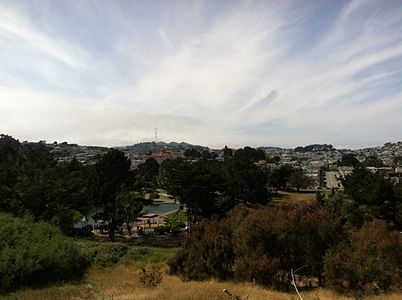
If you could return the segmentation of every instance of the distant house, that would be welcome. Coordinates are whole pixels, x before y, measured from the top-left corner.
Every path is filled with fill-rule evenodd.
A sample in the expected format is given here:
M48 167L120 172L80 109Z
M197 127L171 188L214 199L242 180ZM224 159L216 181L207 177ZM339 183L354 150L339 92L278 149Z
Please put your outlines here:
M168 159L173 159L181 157L183 157L183 154L180 152L174 152L165 149L158 152L151 153L148 157L149 158L154 158L159 164L165 160Z
M83 218L79 221L73 224L73 227L76 228L82 228L89 225L89 226L96 227L102 225L107 225L109 221L105 221L100 219L96 219L95 216L97 214L103 210L99 209L93 209L84 214Z

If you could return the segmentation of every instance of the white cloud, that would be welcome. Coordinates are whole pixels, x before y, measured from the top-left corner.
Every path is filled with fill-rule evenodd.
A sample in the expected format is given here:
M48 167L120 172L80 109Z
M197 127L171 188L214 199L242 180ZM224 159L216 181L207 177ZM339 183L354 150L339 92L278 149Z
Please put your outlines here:
M402 26L402 5L373 1L353 1L345 5L336 18L326 15L328 27L318 28L315 22L318 13L328 13L309 3L300 7L299 2L287 1L225 3L225 8L218 9L216 3L199 1L192 4L178 3L153 10L141 2L121 7L115 3L73 4L70 9L82 18L82 26L89 26L85 18L99 25L99 31L93 33L98 40L92 46L82 41L52 34L36 24L27 12L29 8L0 4L0 63L6 67L0 73L0 111L7 111L7 118L0 120L0 130L21 137L40 139L66 139L87 144L125 144L151 137L154 126L158 127L166 138L218 146L228 144L233 146L266 144L285 145L306 144L310 142L329 142L354 145L373 142L372 132L378 132L383 141L397 138L398 118L402 113L402 95L396 86L400 83L402 62L395 60L402 57L401 36L395 29ZM113 35L102 35L102 30ZM331 3L339 9L340 3ZM318 37L311 39L311 33ZM304 34L307 40L300 39Z

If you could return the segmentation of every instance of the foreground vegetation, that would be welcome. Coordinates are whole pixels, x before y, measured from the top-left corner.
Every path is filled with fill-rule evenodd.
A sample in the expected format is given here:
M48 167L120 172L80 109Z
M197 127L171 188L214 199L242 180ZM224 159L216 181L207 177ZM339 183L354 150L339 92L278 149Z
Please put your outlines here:
M48 284L71 282L68 286L62 285L61 290L67 295L51 298L70 297L95 298L114 294L114 287L109 285L115 281L119 288L116 293L128 298L136 298L139 294L130 291L139 282L146 287L157 286L170 278L174 282L178 277L160 274L160 265L184 280L202 280L209 284L217 284L210 280L253 282L270 289L293 291L294 285L305 290L328 288L337 293L360 297L401 291L402 277L402 237L399 232L402 228L402 182L395 183L356 164L353 173L342 179L345 191L301 192L312 185L302 170L283 165L270 171L259 164L266 158L262 151L248 147L234 151L225 147L221 161L205 152L199 160L193 160L194 150L187 159L165 160L160 166L152 157L135 170L130 170L130 161L120 150L112 149L102 157L98 157L94 165L83 165L75 160L65 163L57 163L45 143L21 143L8 136L0 135L0 269L0 293L17 292L9 297L24 294L23 289L43 287ZM155 233L162 235L169 231L180 231L186 221L189 230L181 249L158 249L115 242L115 232L119 225L126 225L130 237L132 224L144 204L158 197L157 187L162 188L177 199L186 210L169 216L169 226L155 227ZM108 221L101 229L107 232L111 242L98 242L68 237L79 234L93 235L92 226L72 231L72 223L81 219L84 212L91 207L99 207L96 219ZM202 291L202 283L181 283L185 291L167 288L158 295L145 288L143 297L191 299L191 284L198 287L193 291L197 298L221 298L226 296L209 289ZM116 269L131 274L131 281L126 281L114 273ZM105 271L110 273L110 283L95 281ZM244 291L228 283L236 294L243 295ZM57 288L43 289L51 295ZM69 291L83 294L69 297ZM162 239L167 247L168 239L164 236ZM118 240L125 241L120 232ZM299 193L289 193L290 189Z
M15 218L7 214L0 213L0 292L7 291L22 286L39 286L51 281L72 280L80 278L86 266L86 262L80 254L77 246L69 239L62 235L61 231L54 226L43 222L35 223L32 219L28 218L23 219Z
M326 201L309 203L287 204L257 209L249 209L244 206L238 206L224 218L204 220L194 226L191 234L186 240L182 248L170 262L171 271L187 280L204 280L210 278L224 280L233 279L250 282L254 280L259 284L279 290L290 291L293 278L292 270L298 269L296 284L303 288L328 287L342 294L364 296L400 290L402 280L402 237L400 233L393 231L385 221L381 220L364 221L360 211L351 209L349 200L337 196Z
M148 300L185 300L214 299L231 300L228 296L221 291L225 288L244 299L250 294L248 299L259 300L296 300L300 298L293 292L288 293L273 291L251 283L225 282L220 282L212 280L183 282L179 277L168 274L165 270L161 284L154 288L146 288L139 280L140 269L135 265L120 264L102 269L96 268L89 269L85 277L81 282L56 285L40 289L27 289L16 292L0 298L6 300L29 300L80 299L85 300L94 299L117 300L133 300L137 299ZM305 300L325 300L342 299L340 300L353 299L345 296L340 296L331 291L323 289L318 289L310 291L302 291L302 295ZM368 298L374 300L396 300L401 299L402 294L389 294L385 296L377 296Z

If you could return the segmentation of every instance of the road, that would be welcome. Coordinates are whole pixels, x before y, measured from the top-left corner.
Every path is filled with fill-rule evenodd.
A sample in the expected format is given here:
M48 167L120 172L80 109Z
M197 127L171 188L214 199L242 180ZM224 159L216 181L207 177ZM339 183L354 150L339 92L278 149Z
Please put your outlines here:
M337 188L341 187L341 183L340 182L337 178L337 172L333 172L334 171L330 172L325 172L325 176L326 186L328 188Z

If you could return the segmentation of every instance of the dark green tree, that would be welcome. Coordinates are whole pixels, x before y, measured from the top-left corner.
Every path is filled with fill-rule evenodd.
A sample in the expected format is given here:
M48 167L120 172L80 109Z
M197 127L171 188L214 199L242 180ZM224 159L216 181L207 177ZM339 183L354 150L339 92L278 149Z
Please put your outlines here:
M223 150L223 156L224 160L225 160L233 156L233 151L230 147L229 149L225 144L225 146Z
M365 159L362 164L363 166L368 167L383 167L383 163L381 159L380 159L376 156L375 155L371 155L366 158Z
M120 223L125 223L127 227L129 235L131 235L131 223L138 217L144 206L145 199L144 195L141 191L125 190L124 189L118 194L117 199L118 204L117 215L116 219Z
M50 221L54 224L58 225L64 232L68 232L73 222L79 218L79 210L85 206L87 190L84 172L86 170L76 159L69 163L57 163L54 158L47 145L42 142L36 143L25 143L21 144L16 140L8 136L0 136L0 154L2 158L0 161L0 209L4 211L12 213L17 216L22 216L25 214L31 214L35 221L42 220Z
M278 169L274 169L271 173L269 178L269 182L271 186L277 189L286 189L288 181L294 170L291 166L287 165L281 165Z
M159 173L159 169L160 167L157 161L153 158L148 158L145 162L139 165L137 170L136 171L136 177L138 182L142 182L145 188L146 187L151 188L155 188L156 186L157 180Z
M252 162L235 156L231 159L224 162L222 171L224 187L224 194L228 210L241 202L245 202L266 205L270 200L267 191L267 177L266 173Z
M245 147L236 151L235 150L234 156L237 160L245 162L256 162L260 160L264 160L266 156L265 157L265 153L262 150L249 147Z
M352 166L354 167L358 165L359 164L359 160L357 159L355 154L351 153L347 153L349 154L344 154L341 159L338 163L341 166Z
M196 150L192 148L190 149L186 149L183 154L184 156L184 157L192 159L200 158L201 157L201 153Z
M188 165L189 166L184 174L185 178L182 179L183 185L183 195L181 202L186 205L188 214L193 217L191 221L195 221L200 218L208 218L212 216L224 213L219 206L218 199L221 192L222 185L222 181L219 170L218 162L212 161L201 160Z
M346 176L343 180L343 183L345 194L355 200L359 206L366 211L367 214L371 217L384 219L395 223L398 204L402 201L398 196L397 189L391 181L385 178L380 173L373 173L362 167L356 167L351 175Z
M103 210L103 215L104 219L109 221L109 237L112 242L115 238L116 219L117 213L119 206L119 194L122 192L124 185L128 180L131 174L130 169L131 161L126 157L124 153L116 149L111 149L103 156L100 159L95 165L92 180L93 180L94 194L97 203Z
M290 176L288 181L289 185L297 189L297 192L299 192L300 188L306 188L311 187L314 183L313 179L306 174L302 169L295 169Z
M163 161L160 168L159 182L161 187L165 189L170 195L177 197L180 202L183 197L183 192L184 180L186 180L186 170L188 169L189 163L180 158L175 159L168 159Z

